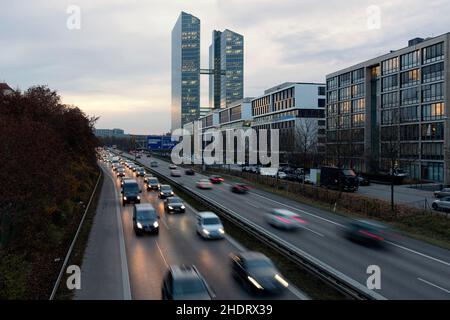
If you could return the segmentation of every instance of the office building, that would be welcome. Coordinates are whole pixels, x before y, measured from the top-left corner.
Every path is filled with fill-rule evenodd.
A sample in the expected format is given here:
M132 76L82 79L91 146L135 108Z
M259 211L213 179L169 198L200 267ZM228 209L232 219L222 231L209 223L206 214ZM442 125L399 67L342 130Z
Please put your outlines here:
M122 129L115 128L113 129L96 129L94 130L94 134L98 137L125 137L127 136Z
M410 40L407 47L386 54L327 75L327 96L326 119L327 158L330 163L352 167L359 172L389 172L392 166L407 170L411 178L420 180L450 183L448 144L450 140L449 113L448 109L450 77L449 66L449 48L450 33L425 39L417 38Z
M171 116L171 131L180 128L187 123L198 119L200 111L200 20L192 15L182 11L172 31L172 93Z
M212 34L212 43L209 48L209 67L212 72L209 77L209 105L211 109L216 109L220 108L221 86L221 76L220 72L221 68L221 31L214 30Z

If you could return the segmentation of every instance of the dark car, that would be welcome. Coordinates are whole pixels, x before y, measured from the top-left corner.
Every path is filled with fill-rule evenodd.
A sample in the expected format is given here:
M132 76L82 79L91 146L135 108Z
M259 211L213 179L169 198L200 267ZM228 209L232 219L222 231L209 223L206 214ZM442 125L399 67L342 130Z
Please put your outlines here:
M174 196L174 193L170 185L160 185L159 191L160 189L159 198L162 199L163 199Z
M143 178L145 178L143 180L145 184L149 178L153 177L153 175L148 173L146 173Z
M250 189L248 185L241 183L236 183L231 186L231 191L235 193L238 193L243 194L248 193L248 192Z
M127 181L134 181L134 180L133 178L125 177L121 177L121 186L123 186L124 182Z
M186 175L192 175L190 176L195 175L195 171L192 169L186 169L185 172Z
M219 184L223 182L224 180L221 176L217 175L213 175L209 177L209 179L211 182L211 183L215 184Z
M164 204L164 205L166 212L171 213L171 212L178 213L184 213L185 211L185 206L181 199L178 197L170 197L168 198L167 198Z
M144 168L142 167L137 167L135 172L137 177L142 176L140 177L144 177L146 173Z
M150 204L146 203L147 204L135 204L133 212L133 225L135 234L139 236L146 232L157 234L159 233L159 223L158 221L159 217L154 207Z
M351 240L357 242L364 244L381 245L383 244L386 238L388 227L380 223L373 222L368 220L361 219L359 220L354 220L349 223L345 232L346 237Z
M214 296L214 295L203 277L199 272L195 266L170 266L169 270L164 278L162 286L162 300L211 300Z
M119 167L121 168L117 168L117 177L124 177L126 175L125 170L123 167Z
M231 259L233 276L238 280L251 292L259 294L267 293L270 294L275 294L279 293L284 289L288 287L288 283L281 275L270 259L263 254L258 252L246 251L245 252L233 253L230 254Z
M134 180L124 180L123 182L122 189L121 194L122 192L122 201L124 207L127 203L140 203L141 197L140 199L140 195L141 191L137 182L133 179Z
M147 190L147 191L154 190L159 190L160 185L159 180L155 177L149 177L145 183Z
M359 184L359 186L369 186L370 184L370 180L360 175L357 176L357 177Z
M436 198L440 198L448 196L450 196L450 188L444 188L439 191L435 191L434 193L434 197Z
M158 167L158 162L154 161L153 160L150 164L151 167Z

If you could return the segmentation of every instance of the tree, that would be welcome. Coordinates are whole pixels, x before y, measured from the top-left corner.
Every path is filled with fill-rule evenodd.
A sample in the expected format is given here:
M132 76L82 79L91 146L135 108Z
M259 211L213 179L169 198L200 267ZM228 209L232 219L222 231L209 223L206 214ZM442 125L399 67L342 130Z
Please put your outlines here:
M395 177L394 173L398 166L399 162L400 149L399 132L399 127L397 126L385 127L381 132L381 157L383 162L383 159L385 163L384 165L385 169L387 163L388 174L390 175L391 193L391 209L393 213L395 209L394 196Z

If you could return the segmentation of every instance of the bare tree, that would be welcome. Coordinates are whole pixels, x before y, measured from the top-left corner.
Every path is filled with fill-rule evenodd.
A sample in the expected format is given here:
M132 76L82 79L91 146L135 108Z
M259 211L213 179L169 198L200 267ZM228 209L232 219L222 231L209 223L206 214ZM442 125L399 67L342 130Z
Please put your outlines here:
M395 206L394 199L394 195L395 175L394 173L397 168L399 163L400 149L399 130L398 126L385 127L381 132L381 157L387 164L390 177L391 191L391 209L394 213Z
M308 167L310 163L314 161L318 152L318 123L317 119L313 118L308 118L306 119L300 119L294 133L294 154L296 153L300 155L302 162L304 168Z

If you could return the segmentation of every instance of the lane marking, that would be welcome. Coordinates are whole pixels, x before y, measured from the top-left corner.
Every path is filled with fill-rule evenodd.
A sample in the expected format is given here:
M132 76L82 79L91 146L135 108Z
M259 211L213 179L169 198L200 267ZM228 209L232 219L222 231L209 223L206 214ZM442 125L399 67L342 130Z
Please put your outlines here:
M169 268L169 264L168 264L162 251L158 243L159 242L155 240L155 242L159 251L160 254L167 268Z
M429 285L439 289L449 294L450 294L450 290L448 290L444 288L430 282L421 278L417 278L418 280L423 282Z
M166 221L166 218L164 217L161 219L159 220L163 220L162 221L164 225L167 229L167 230L171 230L170 229Z
M306 295L302 293L294 286L289 283L288 287L287 288L291 293L301 300L310 300L310 298Z
M259 209L259 206L256 205L249 201L246 201L248 205L249 204L251 206Z
M125 243L124 238L124 234L122 220L120 209L120 202L117 189L113 178L109 172L109 170L106 170L109 177L112 180L113 184L115 199L115 203L117 223L119 236L119 247L121 263L123 292L124 300L132 300L128 266L127 260Z
M427 258L436 262L438 262L447 266L450 266L450 263L428 255L422 253L395 243L390 241L386 241L386 243L390 243L389 244L397 247L409 252L414 253L423 257Z
M321 237L325 237L326 236L322 234L311 229L307 227L302 227L305 229Z
M240 251L247 251L247 249L242 245L235 240L227 234L225 234L224 238L233 246Z

